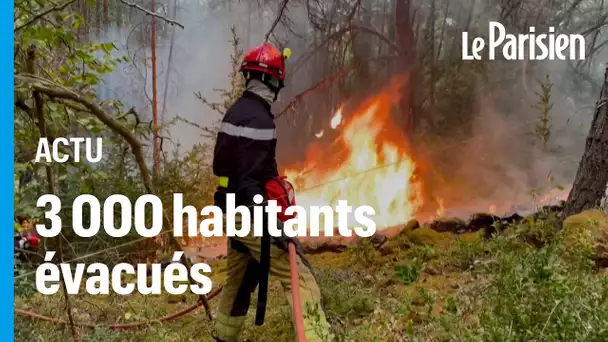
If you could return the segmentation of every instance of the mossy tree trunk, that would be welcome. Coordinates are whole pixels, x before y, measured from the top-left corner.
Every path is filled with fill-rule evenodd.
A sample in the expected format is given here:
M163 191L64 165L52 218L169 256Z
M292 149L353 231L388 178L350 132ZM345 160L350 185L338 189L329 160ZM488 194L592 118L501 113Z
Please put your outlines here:
M584 153L580 162L578 170L564 209L564 218L573 214L599 206L601 201L605 194L608 181L608 67L605 73L603 85L586 142Z

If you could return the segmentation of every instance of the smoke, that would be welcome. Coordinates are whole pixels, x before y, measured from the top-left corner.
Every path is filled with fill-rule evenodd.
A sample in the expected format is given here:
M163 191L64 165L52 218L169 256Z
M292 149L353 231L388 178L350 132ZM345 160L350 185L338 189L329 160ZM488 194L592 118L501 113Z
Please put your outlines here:
M194 95L199 92L205 100L214 103L222 101L219 90L230 88L229 75L232 70L231 55L233 51L231 28L234 24L239 40L239 49L246 50L262 42L274 17L271 11L259 11L250 15L251 19L247 21L248 13L254 6L243 3L220 4L178 1L175 19L186 28L166 25L168 31L163 33L161 27L165 27L161 19L157 19L157 29L158 34L156 51L158 108L159 117L166 123L175 120L178 116L201 127L211 127L221 118L221 114L215 111ZM97 92L100 100L120 100L126 108L135 107L144 120L152 120L152 78L150 36L150 16L143 16L143 22L119 28L114 26L107 28L102 36L94 39L101 41L114 42L117 48L115 56L130 56L131 63L121 65L118 70L104 77L104 84L100 86ZM163 143L163 150L170 151L179 144L180 152L188 151L192 146L205 141L201 129L178 119L163 135L171 139ZM174 19L172 12L159 9L158 13L169 12L168 18Z
M477 107L467 136L449 136L441 143L457 145L436 156L450 173L442 172L442 180L433 183L433 194L445 199L445 206L457 208L465 203L470 210L487 210L490 205L505 203L513 204L535 201L532 190L543 196L560 185L567 189L572 180L581 155L597 95L589 88L573 86L573 73L566 62L538 62L526 66L516 63L496 67L492 78L503 80L501 73L516 71L514 78L492 86L480 81L476 90ZM210 102L220 101L220 96L214 89L228 88L231 69L231 26L235 25L242 49L246 50L262 42L275 18L277 8L269 6L261 8L253 1L217 5L180 1L175 19L186 28L171 27L158 38L157 53L159 116L165 109L164 122L170 121L178 116L202 126L211 126L222 117L200 101L193 93L199 92ZM128 107L134 106L145 119L151 120L152 78L150 64L150 48L141 42L149 37L149 17L144 17L145 26L123 28L109 27L98 41L115 41L118 48L117 55L129 55L134 62L108 75L98 93L102 99L119 99ZM305 8L290 5L289 30L281 25L275 29L276 39L292 49L296 61L312 44L311 29ZM533 131L539 111L532 107L539 98L533 93L539 90L538 80L543 80L548 73L553 83L551 121L552 131L547 150L542 149ZM166 134L172 140L164 142L164 150L169 151L179 143L181 152L204 140L199 129L183 122L176 122ZM313 72L305 62L296 75L291 75L278 105L279 109L294 96L319 81L318 71ZM450 5L450 11L454 12L446 32L457 30L467 19L467 11L462 7ZM303 130L319 131L314 127L300 127L290 130L278 122L280 141L286 132L300 135ZM323 89L311 94L314 104L330 97ZM588 74L601 76L602 71L599 63L592 63ZM488 20L488 12L480 7L476 21ZM596 56L597 60L608 57L607 50ZM291 60L288 64L288 74L295 65ZM315 113L308 122L323 115ZM173 28L176 35L171 43ZM171 44L173 48L169 65ZM290 144L284 140L280 144Z
M593 115L598 94L589 87L576 89L572 85L572 71L567 62L545 61L536 63L534 70L522 75L514 80L492 87L485 82L479 84L476 97L478 109L474 116L468 138L439 157L449 170L449 179L440 185L434 184L433 194L443 199L445 207L450 208L453 215L490 210L498 214L516 211L525 212L542 205L556 204L558 200L565 200L567 196L583 152L586 138ZM544 81L547 74L553 85L551 89L550 132L548 143L544 147L535 129L539 122L540 109L536 107L542 92L539 81ZM524 63L512 63L510 67L518 71ZM457 138L448 138L445 142L454 142ZM602 77L599 71L594 77Z
M567 153L544 150L534 132L534 110L521 110L510 116L496 108L491 98L480 93L479 98L479 112L473 121L470 139L450 152L454 154L449 161L452 182L435 191L440 196L445 196L445 205L450 208L469 212L474 211L488 211L492 206L502 214L506 211L515 210L514 206L522 206L540 205L552 191L553 201L563 195L561 187L567 187L573 176L581 152ZM579 150L585 137L572 135L560 138L569 151ZM556 146L555 141L550 140L549 148Z
M599 92L592 84L602 78L605 66L600 63L608 58L608 49L604 48L587 61L587 67L579 68L586 75L582 77L572 68L577 62L557 61L487 61L484 65L487 72L484 78L476 81L475 108L466 116L466 134L460 133L461 127L453 127L453 132L443 135L439 142L417 144L418 152L427 161L423 171L429 194L425 211L433 212L440 203L449 210L446 214L458 216L472 212L492 210L499 214L552 203L566 198L580 161ZM448 27L460 36L462 31L469 31L469 36L485 36L488 21L500 20L495 8L472 4L466 1L450 1L451 15L445 19ZM545 148L534 130L539 123L540 109L534 107L540 99L541 88L540 81L545 81L548 75L551 83L550 138ZM580 33L594 21L588 18L595 12L577 14L576 22L578 26L559 30L563 23L548 23L558 28L557 33ZM533 10L535 3L530 3L531 22L538 22L540 15ZM595 43L606 40L608 31L604 29L595 39ZM520 19L525 18L525 12L518 12ZM510 34L527 33L527 27L524 33L508 30ZM593 43L588 35L586 45ZM537 25L537 34L542 31ZM446 49L450 42L444 42ZM549 15L549 10L542 15Z

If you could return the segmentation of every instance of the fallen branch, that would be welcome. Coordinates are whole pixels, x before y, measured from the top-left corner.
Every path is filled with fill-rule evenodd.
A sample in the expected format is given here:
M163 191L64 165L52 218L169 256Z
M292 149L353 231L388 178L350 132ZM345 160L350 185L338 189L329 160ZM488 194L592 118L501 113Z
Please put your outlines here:
M75 102L83 106L101 121L124 138L129 144L139 166L144 185L148 191L152 193L153 189L150 176L145 163L142 145L131 131L111 116L101 107L97 104L91 101L84 96L74 91L48 80L29 74L19 74L15 76L15 80L20 80L30 85L35 90L52 98L67 99Z
M131 3L125 0L118 0L123 4L132 8L134 8L143 12L147 15L149 15L155 17L164 21L172 25L180 26L183 30L185 28L182 24L174 20L170 19L166 17L150 11L144 8L137 4Z

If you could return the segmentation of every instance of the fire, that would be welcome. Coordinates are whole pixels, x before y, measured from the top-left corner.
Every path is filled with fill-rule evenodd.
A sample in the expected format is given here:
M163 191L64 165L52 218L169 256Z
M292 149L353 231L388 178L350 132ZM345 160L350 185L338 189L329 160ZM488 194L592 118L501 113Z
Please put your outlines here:
M381 93L367 100L346 117L342 116L342 106L332 117L330 125L334 129L340 125L333 145L314 145L310 148L305 162L301 167L290 169L285 172L296 188L298 205L304 206L325 205L335 206L338 200L347 200L349 205L353 207L368 205L377 211L374 219L378 228L395 226L413 218L422 203L420 182L415 175L416 164L407 152L406 140L402 133L391 120L391 112L399 97L401 81L395 81ZM349 217L349 222L355 222Z
M342 113L343 107L341 106L336 112L333 116L331 120L330 125L332 129L335 129L339 126L342 121Z
M438 217L440 217L444 215L445 213L445 209L444 202L443 198L438 197L437 200L436 198L438 204L438 208L436 211L437 218Z

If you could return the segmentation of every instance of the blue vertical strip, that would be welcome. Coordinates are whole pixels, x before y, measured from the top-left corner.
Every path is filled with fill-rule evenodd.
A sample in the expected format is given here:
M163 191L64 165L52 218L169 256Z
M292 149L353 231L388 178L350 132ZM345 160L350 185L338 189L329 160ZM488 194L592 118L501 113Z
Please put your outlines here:
M7 238L0 238L0 265L1 275L0 288L1 328L0 335L2 340L9 341L14 341L14 277L13 270L14 266L13 251L14 246L12 241L14 216L14 104L14 54L13 27L9 24L13 22L14 4L13 0L0 0L0 103L3 108L0 112L0 158L4 160L0 169L0 214L1 220L0 225L2 232ZM7 279L13 279L10 283Z

